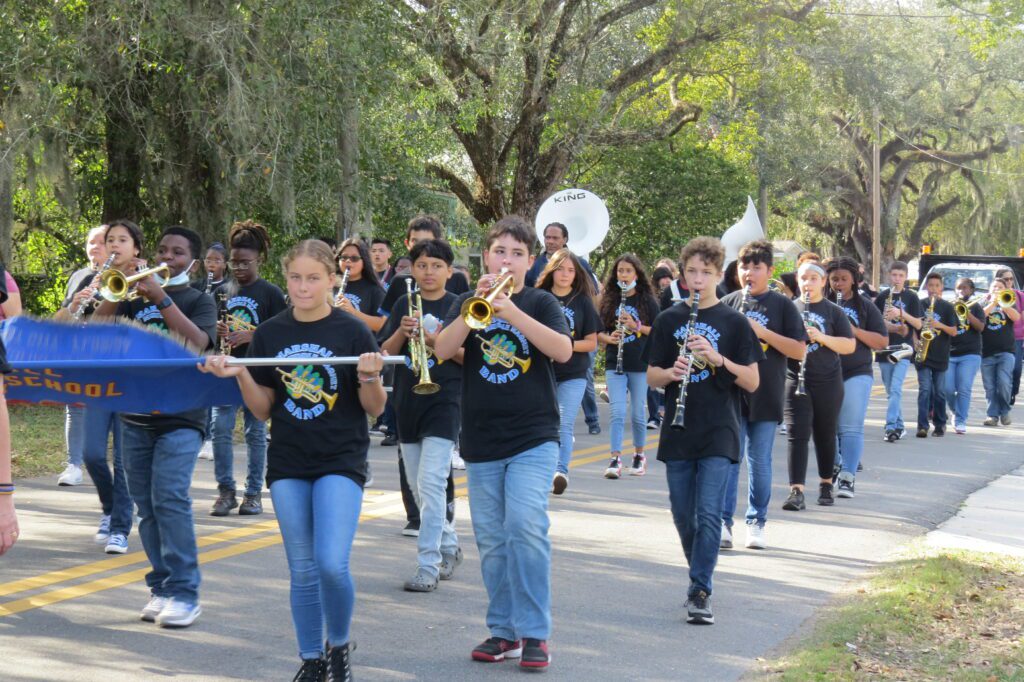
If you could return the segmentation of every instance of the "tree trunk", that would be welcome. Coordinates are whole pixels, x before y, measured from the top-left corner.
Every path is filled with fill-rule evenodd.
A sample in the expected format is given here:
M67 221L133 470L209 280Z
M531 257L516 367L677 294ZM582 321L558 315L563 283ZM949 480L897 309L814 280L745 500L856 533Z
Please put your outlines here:
M13 199L14 149L9 145L0 145L0 257L9 269L12 256L12 233L14 220L13 205Z
M360 108L357 94L353 83L345 83L340 112L340 119L338 141L338 150L341 172L339 191L339 203L336 224L336 236L339 242L350 237L356 230L359 213L358 198L359 177L358 173Z
M145 216L145 207L140 194L142 179L145 142L132 117L119 108L117 101L111 101L106 112L105 140L107 160L107 169L103 183L103 201L102 220L107 222L120 218L127 218L138 223Z

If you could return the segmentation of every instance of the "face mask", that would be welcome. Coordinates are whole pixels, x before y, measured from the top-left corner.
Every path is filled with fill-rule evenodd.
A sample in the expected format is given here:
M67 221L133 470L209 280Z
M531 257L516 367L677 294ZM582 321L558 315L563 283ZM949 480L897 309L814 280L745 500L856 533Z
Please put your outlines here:
M184 285L189 283L189 274L196 261L194 259L181 273L169 279L164 279L158 275L154 275L154 277L157 282L162 288L179 286Z
M635 280L627 284L622 283L624 282L619 281L617 282L619 287L622 292L627 292L631 291L636 288L637 281Z

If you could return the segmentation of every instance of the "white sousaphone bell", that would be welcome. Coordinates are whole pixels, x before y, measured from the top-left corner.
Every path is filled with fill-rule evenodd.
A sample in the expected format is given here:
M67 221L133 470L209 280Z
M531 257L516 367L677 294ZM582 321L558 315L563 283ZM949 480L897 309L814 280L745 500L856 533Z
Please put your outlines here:
M597 195L582 189L566 189L554 193L545 200L538 210L535 221L535 227L538 238L543 244L543 231L546 226L556 222L564 224L569 232L567 248L578 256L584 257L601 245L609 230L609 213L605 204Z
M738 257L738 251L746 244L752 241L765 238L765 234L757 213L753 200L748 196L747 208L742 218L723 233L721 241L726 253L724 262L726 266Z

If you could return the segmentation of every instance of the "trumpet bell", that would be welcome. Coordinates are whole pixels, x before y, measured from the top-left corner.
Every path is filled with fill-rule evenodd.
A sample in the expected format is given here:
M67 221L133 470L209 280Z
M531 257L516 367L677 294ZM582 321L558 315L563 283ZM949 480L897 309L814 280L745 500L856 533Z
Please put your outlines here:
M1009 308L1015 306L1016 302L1016 293L1011 289L1004 289L999 292L996 297L997 304L1001 308Z
M954 304L954 311L957 318L962 321L966 320L969 310L967 304L961 301Z
M503 270L498 279L485 297L474 296L465 300L460 310L460 314L465 324L473 330L478 331L485 329L490 325L493 318L493 310L492 301L507 289L510 293L514 286L514 279L511 274Z
M169 268L165 263L161 265L145 269L131 276L127 276L119 270L113 269L108 270L101 275L99 294L106 300L112 302L137 299L138 295L133 288L136 283L148 277L159 274L165 278L169 278Z
M420 382L413 387L413 392L418 395L431 395L437 393L440 389L439 384L429 381L424 382Z

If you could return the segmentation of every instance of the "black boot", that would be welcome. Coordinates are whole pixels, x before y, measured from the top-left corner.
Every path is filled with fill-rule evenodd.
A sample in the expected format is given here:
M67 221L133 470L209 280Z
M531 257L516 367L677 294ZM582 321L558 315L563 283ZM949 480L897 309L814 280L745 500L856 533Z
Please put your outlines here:
M329 682L352 682L353 678L350 661L350 645L347 643L342 645L328 648L326 664L327 670L327 675L325 679Z
M316 659L304 659L301 668L291 682L323 682L326 672L326 663L321 657Z
M230 511L239 506L236 497L236 492L234 489L219 485L218 487L219 493L218 499L214 503L210 513L213 516L227 516Z

